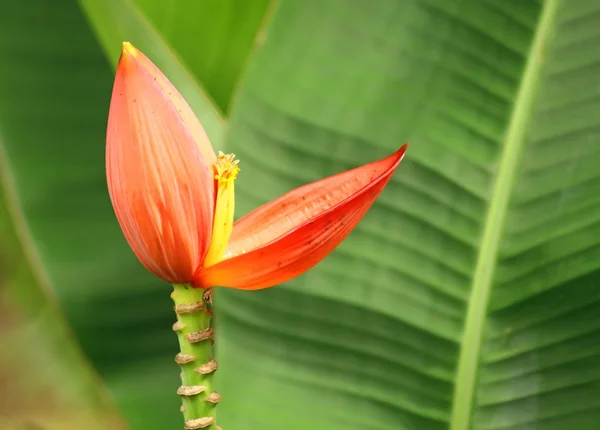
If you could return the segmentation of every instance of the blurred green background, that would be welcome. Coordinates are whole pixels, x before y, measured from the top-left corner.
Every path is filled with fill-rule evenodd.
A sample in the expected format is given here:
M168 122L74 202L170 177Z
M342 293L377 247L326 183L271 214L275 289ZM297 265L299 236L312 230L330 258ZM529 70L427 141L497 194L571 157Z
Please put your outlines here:
M216 148L237 153L242 169L237 185L237 217L297 186L390 154L407 140L412 142L404 162L374 207L342 246L313 270L287 284L259 292L219 290L216 295L219 408L219 424L226 430L600 430L600 2L594 0L83 0L0 1L0 430L132 429L159 430L183 428L175 389L179 384L170 287L148 275L125 244L107 195L104 168L104 137L113 76L122 41L129 40L159 66L184 95L205 126Z

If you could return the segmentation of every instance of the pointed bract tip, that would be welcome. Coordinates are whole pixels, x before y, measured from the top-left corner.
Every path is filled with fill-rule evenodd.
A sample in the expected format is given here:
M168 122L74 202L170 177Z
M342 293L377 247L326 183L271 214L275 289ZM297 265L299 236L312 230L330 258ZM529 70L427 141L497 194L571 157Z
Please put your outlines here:
M122 44L122 52L123 54L127 53L135 56L138 52L136 48L129 42L128 41L124 41Z
M410 143L408 142L406 142L396 151L396 155L400 157L398 160L398 164L404 158L405 154L406 151Z
M139 60L140 58L140 51L139 51L129 42L126 41L122 43L122 50L121 54L120 63L128 63L128 61L123 61L126 60Z
M122 43L122 51L119 60L117 68L122 73L129 73L135 70L138 72L143 69L149 69L145 63L143 58L143 54L133 45L129 42L126 41Z

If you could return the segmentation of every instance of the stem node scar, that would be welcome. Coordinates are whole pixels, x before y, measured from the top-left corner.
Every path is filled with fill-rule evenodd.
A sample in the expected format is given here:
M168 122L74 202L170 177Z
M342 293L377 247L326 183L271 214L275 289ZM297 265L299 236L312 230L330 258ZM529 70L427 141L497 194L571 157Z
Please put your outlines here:
M201 300L200 302L188 303L176 304L175 307L175 312L178 314L184 314L195 313L200 311L204 308L204 304Z
M216 404L221 400L221 395L215 391L214 391L208 395L205 400L205 401Z
M208 328L195 332L187 334L187 338L188 342L193 343L197 343L212 338L214 332L212 328Z
M201 417L201 418L190 420L186 420L184 429L187 430L191 430L202 429L207 427L215 423L215 418L213 417Z
M202 386L182 386L178 388L177 393L178 395L183 396L189 397L190 396L194 396L206 391L208 387Z
M206 363L205 363L198 367L195 371L200 373L203 374L208 374L213 372L217 370L218 366L218 363L213 359L211 359L211 360Z
M186 364L192 362L196 360L196 358L194 355L182 353L178 353L175 358L176 363L181 365Z

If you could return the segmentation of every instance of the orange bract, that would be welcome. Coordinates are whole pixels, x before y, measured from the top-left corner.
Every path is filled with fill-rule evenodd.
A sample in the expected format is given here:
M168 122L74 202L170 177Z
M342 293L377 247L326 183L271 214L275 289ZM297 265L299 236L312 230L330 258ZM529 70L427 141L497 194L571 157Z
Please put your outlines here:
M191 283L197 287L206 288L217 285L243 289L259 289L282 283L310 269L330 253L355 227L382 191L403 158L407 144L388 157L301 187L257 209L233 224L234 192L233 184L239 170L232 154L217 157L201 125L184 99L155 65L129 43L124 44L115 79L108 121L106 162L108 188L116 215L126 238L133 251L145 267L163 280L173 283Z
M191 119L181 113L187 105L178 93L164 91L168 81L147 65L151 63L130 45L125 45L116 73L108 121L106 159L108 188L115 212L126 239L134 252L147 269L163 280L174 283L190 281L207 251L212 225L212 209L214 197L213 174L202 157L192 131L199 132L189 127Z
M353 229L371 206L385 186L402 159L407 145L387 158L324 179L298 188L248 214L235 223L228 250L223 261L203 270L195 277L194 285L205 287L212 285L219 285L242 289L260 289L284 282L299 275L314 266L332 251Z

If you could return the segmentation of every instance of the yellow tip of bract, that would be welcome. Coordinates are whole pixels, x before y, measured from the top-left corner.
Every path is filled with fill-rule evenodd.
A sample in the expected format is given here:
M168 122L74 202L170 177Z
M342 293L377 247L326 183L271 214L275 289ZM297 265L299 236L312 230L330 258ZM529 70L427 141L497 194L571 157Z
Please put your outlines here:
M137 57L138 51L130 42L126 41L122 43L122 53L128 53Z
M122 49L121 56L119 62L119 67L129 70L132 64L132 62L137 61L139 62L140 58L140 52L129 42L122 42Z
M225 154L219 151L219 155L216 163L214 167L215 171L215 179L217 182L217 195L216 199L212 234L208 252L204 260L204 267L208 267L217 263L222 260L227 248L228 242L232 232L234 216L234 182L240 170L238 166L239 160L234 160L235 154Z

